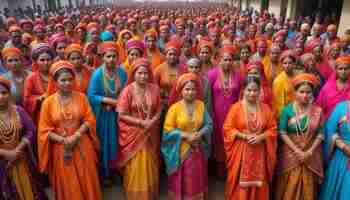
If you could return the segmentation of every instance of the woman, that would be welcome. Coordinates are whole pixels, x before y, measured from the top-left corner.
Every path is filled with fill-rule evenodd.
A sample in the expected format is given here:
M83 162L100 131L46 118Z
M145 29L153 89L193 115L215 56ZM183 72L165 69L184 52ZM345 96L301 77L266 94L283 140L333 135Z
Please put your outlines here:
M325 79L321 74L318 68L317 68L315 59L312 53L304 53L300 58L301 63L304 67L307 73L313 74L313 75L317 77L320 83L315 87L313 91L314 93L314 97L317 98L319 94L321 89L324 85L325 83Z
M201 62L202 68L202 72L203 76L207 76L208 73L213 67L212 59L213 47L212 43L203 39L198 43L197 52L197 54Z
M292 52L288 51L285 51L281 56L281 61L284 71L279 74L275 79L273 82L272 87L273 96L272 107L277 117L279 115L283 108L285 106L293 100L293 88L291 82L291 81L295 75L296 70L296 65L297 59Z
M118 54L119 58L117 59L121 62L124 62L126 59L128 54L126 46L128 40L132 38L133 37L133 33L129 30L125 29L120 32L119 33L117 43L119 50Z
M223 129L222 129L226 114L227 114L229 107L239 99L240 91L240 83L241 81L239 69L240 65L239 56L235 52L233 48L226 47L221 49L219 66L215 68L208 72L208 77L210 88L212 92L212 114L214 125L214 131L212 136L213 140L214 157L216 161L217 167L217 175L221 178L225 178L225 154L223 144Z
M249 63L249 59L251 54L251 49L249 45L247 45L243 46L240 50L240 74L241 78L245 78L247 74L247 64Z
M165 51L166 57L166 61L157 67L154 72L154 76L155 82L160 88L161 97L163 102L163 105L167 105L170 92L180 75L184 73L185 69L185 66L181 63L179 63L180 49L180 48L177 42L172 41L168 43L167 43Z
M342 56L337 59L335 69L335 73L330 77L322 88L318 96L316 103L318 105L322 108L326 119L327 119L332 112L334 107L339 103L346 100L350 99L350 92L349 94L350 86L350 81L349 77L350 73L350 56Z
M147 59L139 58L134 62L132 72L127 85L120 95L118 102L118 108L119 116L118 120L119 130L119 153L118 166L122 169L124 188L126 195L126 199L131 200L143 199L144 200L150 200L159 199L159 168L160 160L159 153L160 139L159 130L160 126L159 122L161 109L161 101L158 86L152 83L152 72L150 64Z
M127 53L127 57L124 63L122 63L120 67L126 71L129 77L131 74L133 63L136 59L143 57L144 51L144 45L141 41L134 38L133 38L129 40L128 41L126 44Z
M146 45L145 52L145 56L151 63L152 72L158 65L159 65L163 63L165 60L164 56L161 54L157 46L158 36L157 32L153 29L150 30L145 33L145 47Z
M38 133L38 146L39 168L41 173L47 172L52 186L55 199L60 200L70 199L83 200L101 200L102 198L97 172L97 167L98 157L97 152L99 145L95 130L96 121L86 96L79 92L73 91L75 79L74 66L66 61L58 61L51 66L50 75L57 86L58 91L46 99L43 103L41 111Z
M270 48L268 56L263 57L265 58L262 60L264 67L264 73L270 85L272 85L272 84L274 80L283 70L281 59L280 60L281 52L282 52L280 46L279 46L275 44Z
M202 75L202 66L200 60L197 58L192 58L187 61L187 70L188 72L196 74L199 77L202 89L203 89L201 94L203 94L203 101L205 105L208 112L211 113L212 104L211 103L211 91L207 77Z
M24 86L24 95L23 104L26 110L31 116L36 125L38 122L40 108L43 101L47 96L47 90L49 74L49 70L54 58L54 54L51 48L48 44L44 43L39 43L36 47L32 52L32 57L36 67L38 68L35 71L33 68L33 72L26 78Z
M63 60L65 59L64 52L66 47L68 43L69 42L67 37L63 34L57 33L53 35L52 35L49 40L50 45L53 49L55 53L56 57L55 56L54 61Z
M300 199L317 200L318 187L323 177L323 165L321 144L324 138L323 131L323 117L322 109L313 103L313 91L320 82L315 75L303 73L296 76L292 82L294 88L295 100L283 108L279 121L279 134L281 141L279 145L275 184L275 193L274 191L275 200L289 200Z
M325 126L326 127L325 134L325 142L323 150L324 150L325 159L327 159L327 168L325 172L325 176L320 192L320 200L345 200L349 198L350 194L349 183L350 185L350 160L349 162L350 154L350 137L349 115L350 109L349 98L348 100L343 101L336 105L329 118Z
M273 113L269 106L259 101L259 94L261 85L258 77L248 76L243 85L243 99L232 105L228 112L223 126L224 138L224 144L226 156L226 167L228 172L225 189L225 199L230 200L269 200L270 186L272 181L274 169L277 157L276 156L277 141L276 136L276 124Z
M33 200L37 199L40 200L47 199L39 184L38 184L36 172L35 159L32 150L32 145L34 141L33 135L35 131L35 127L29 116L24 110L24 109L11 103L11 82L0 76L0 122L1 126L0 131L0 153L1 161L0 163L1 199L8 200Z
M2 57L4 61L5 66L9 71L4 74L3 73L4 79L5 78L11 82L11 93L17 105L23 105L23 101L24 83L26 78L29 74L30 72L24 69L22 63L22 55L21 51L17 48L6 48L2 50Z
M253 76L259 78L261 85L261 89L259 93L260 94L259 99L259 101L270 106L271 109L272 97L272 91L269 83L264 74L263 68L264 70L263 63L260 61L250 61L247 65L247 76Z
M177 99L182 96L182 99L172 104L167 113L164 125L164 132L162 140L161 151L165 161L166 169L168 176L168 198L172 200L193 199L204 200L208 199L208 189L207 160L209 156L210 140L210 136L212 129L212 121L204 104L197 95L201 90L198 77L192 73L188 73L183 75L178 79L175 90L177 91L171 99Z
M118 56L117 47L115 42L103 42L101 45L101 49L104 62L92 75L87 92L93 110L96 117L96 128L98 131L98 136L101 143L100 159L102 163L100 163L104 185L108 186L111 184L110 173L110 169L116 167L117 151L117 145L118 131L116 122L117 118L117 110L116 112L117 99L121 91L124 87L127 79L127 75L123 69L117 66Z

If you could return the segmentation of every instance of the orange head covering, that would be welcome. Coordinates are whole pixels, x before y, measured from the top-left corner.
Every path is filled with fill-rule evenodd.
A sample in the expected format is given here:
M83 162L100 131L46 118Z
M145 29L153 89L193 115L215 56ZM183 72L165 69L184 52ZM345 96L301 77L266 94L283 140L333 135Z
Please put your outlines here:
M192 73L186 73L182 75L178 78L178 79L175 86L172 90L170 94L169 101L169 106L181 100L182 99L181 92L186 83L190 82L188 81L192 81L195 83L197 90L197 99L202 100L203 96L202 95L203 92L201 80L196 74Z
M183 26L185 25L185 23L183 19L181 18L179 18L175 20L175 23L176 27Z
M350 56L341 56L337 58L336 61L337 64L341 63L350 64Z
M309 83L314 87L320 84L320 80L314 75L309 73L302 73L293 78L292 83L293 86L295 87L300 84L303 83Z
M208 48L211 53L213 50L213 46L212 42L208 41L204 39L203 39L199 41L197 48L197 53L199 53L201 49L206 47L207 48Z
M15 32L22 32L22 30L19 26L15 25L12 25L9 29L9 31L10 33Z
M5 59L10 56L12 55L16 55L20 57L22 54L21 50L17 48L13 47L8 47L10 48L4 48L1 53L2 53L2 57Z
M70 71L74 77L75 75L75 71L74 67L70 62L62 60L61 60L52 64L52 65L49 72L49 79L48 83L47 94L50 95L54 94L57 90L56 82L54 78L57 72L61 70L62 69L66 69ZM76 87L76 85L73 86Z
M10 93L11 87L11 82L2 76L0 76L0 84L3 85Z
M247 71L249 71L254 68L258 68L260 72L261 71L263 70L263 63L261 61L257 60L251 60L247 65Z
M81 45L76 43L74 43L70 44L70 45L66 47L65 52L65 56L67 60L69 56L69 55L74 52L77 52L81 54L83 53L83 50Z
M132 70L127 82L127 84L134 82L134 75L136 72L138 68L143 67L147 68L149 76L149 82L152 82L153 80L153 75L151 67L151 63L145 58L139 58L135 60L132 66Z
M95 22L90 22L92 23L87 24L86 29L88 30L95 29L100 30L100 25L99 24Z
M114 51L118 53L118 48L117 44L113 41L104 41L106 42L102 42L100 45L100 52L101 54L105 54L108 51Z
M220 50L220 56L223 56L224 53L228 53L232 55L235 55L237 53L237 49L236 46L232 45L224 45Z

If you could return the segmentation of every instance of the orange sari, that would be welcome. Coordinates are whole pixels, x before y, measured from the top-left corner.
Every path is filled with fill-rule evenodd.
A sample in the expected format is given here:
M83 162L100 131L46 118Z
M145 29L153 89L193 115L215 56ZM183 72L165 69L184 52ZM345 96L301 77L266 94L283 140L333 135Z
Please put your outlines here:
M165 60L164 56L162 55L158 49L155 49L153 52L149 53L146 50L146 53L145 57L150 61L151 65L151 68L153 72L156 68L158 66L164 62Z
M97 151L99 144L96 134L95 125L95 118L93 114L87 98L84 94L77 92L73 92L71 102L63 106L59 101L57 93L53 94L44 101L42 107L38 132L38 146L39 168L40 172L48 172L49 178L54 192L54 196L56 200L72 199L77 200L98 200L102 199L97 171ZM81 125L82 122L87 122L89 125L89 131L82 134L78 144L69 151L65 151L63 144L51 142L49 138L49 133L53 132L65 137L73 135Z
M227 200L269 200L269 185L272 181L273 173L276 161L277 135L276 131L277 127L273 114L267 104L260 104L260 110L255 113L247 113L245 109L244 103L241 101L234 104L230 109L228 113L223 127L224 131L224 146L226 153L226 165L228 170L228 174L225 189L225 196ZM248 127L253 127L256 129L255 134L264 134L268 137L262 142L254 145L248 144L246 140L237 138L237 133L252 134L252 128Z

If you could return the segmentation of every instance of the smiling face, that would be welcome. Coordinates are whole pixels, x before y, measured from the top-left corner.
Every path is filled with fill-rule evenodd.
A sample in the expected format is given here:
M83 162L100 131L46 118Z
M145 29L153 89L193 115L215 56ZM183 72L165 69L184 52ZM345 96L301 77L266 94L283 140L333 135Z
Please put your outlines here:
M195 100L197 92L196 90L196 86L195 82L191 81L188 81L184 86L182 90L182 96L185 101L189 102L193 102Z
M260 92L260 88L258 84L256 82L252 81L250 82L246 85L246 86L244 90L243 97L244 95L244 100L245 98L248 102L257 103L258 101Z
M81 67L83 63L83 58L80 52L72 52L68 57L68 61L74 65L76 67Z
M312 101L313 98L312 87L309 83L303 83L297 87L295 93L295 98L298 103L303 104L307 104Z

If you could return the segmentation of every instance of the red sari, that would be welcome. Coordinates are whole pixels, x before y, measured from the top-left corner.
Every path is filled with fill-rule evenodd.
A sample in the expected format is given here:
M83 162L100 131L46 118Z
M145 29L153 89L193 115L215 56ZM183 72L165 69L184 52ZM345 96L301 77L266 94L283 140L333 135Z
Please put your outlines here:
M276 131L277 127L272 110L265 104L260 104L260 110L255 113L247 113L245 109L244 103L241 101L234 104L230 109L228 113L223 127L224 131L224 146L226 153L226 166L228 170L227 180L225 190L225 199L230 200L269 200L269 186L272 180L276 161L277 135ZM248 144L246 140L237 138L237 132L244 134L251 134L255 132L255 134L265 134L266 138L263 142L253 145ZM255 131L251 128L249 127L254 127Z

